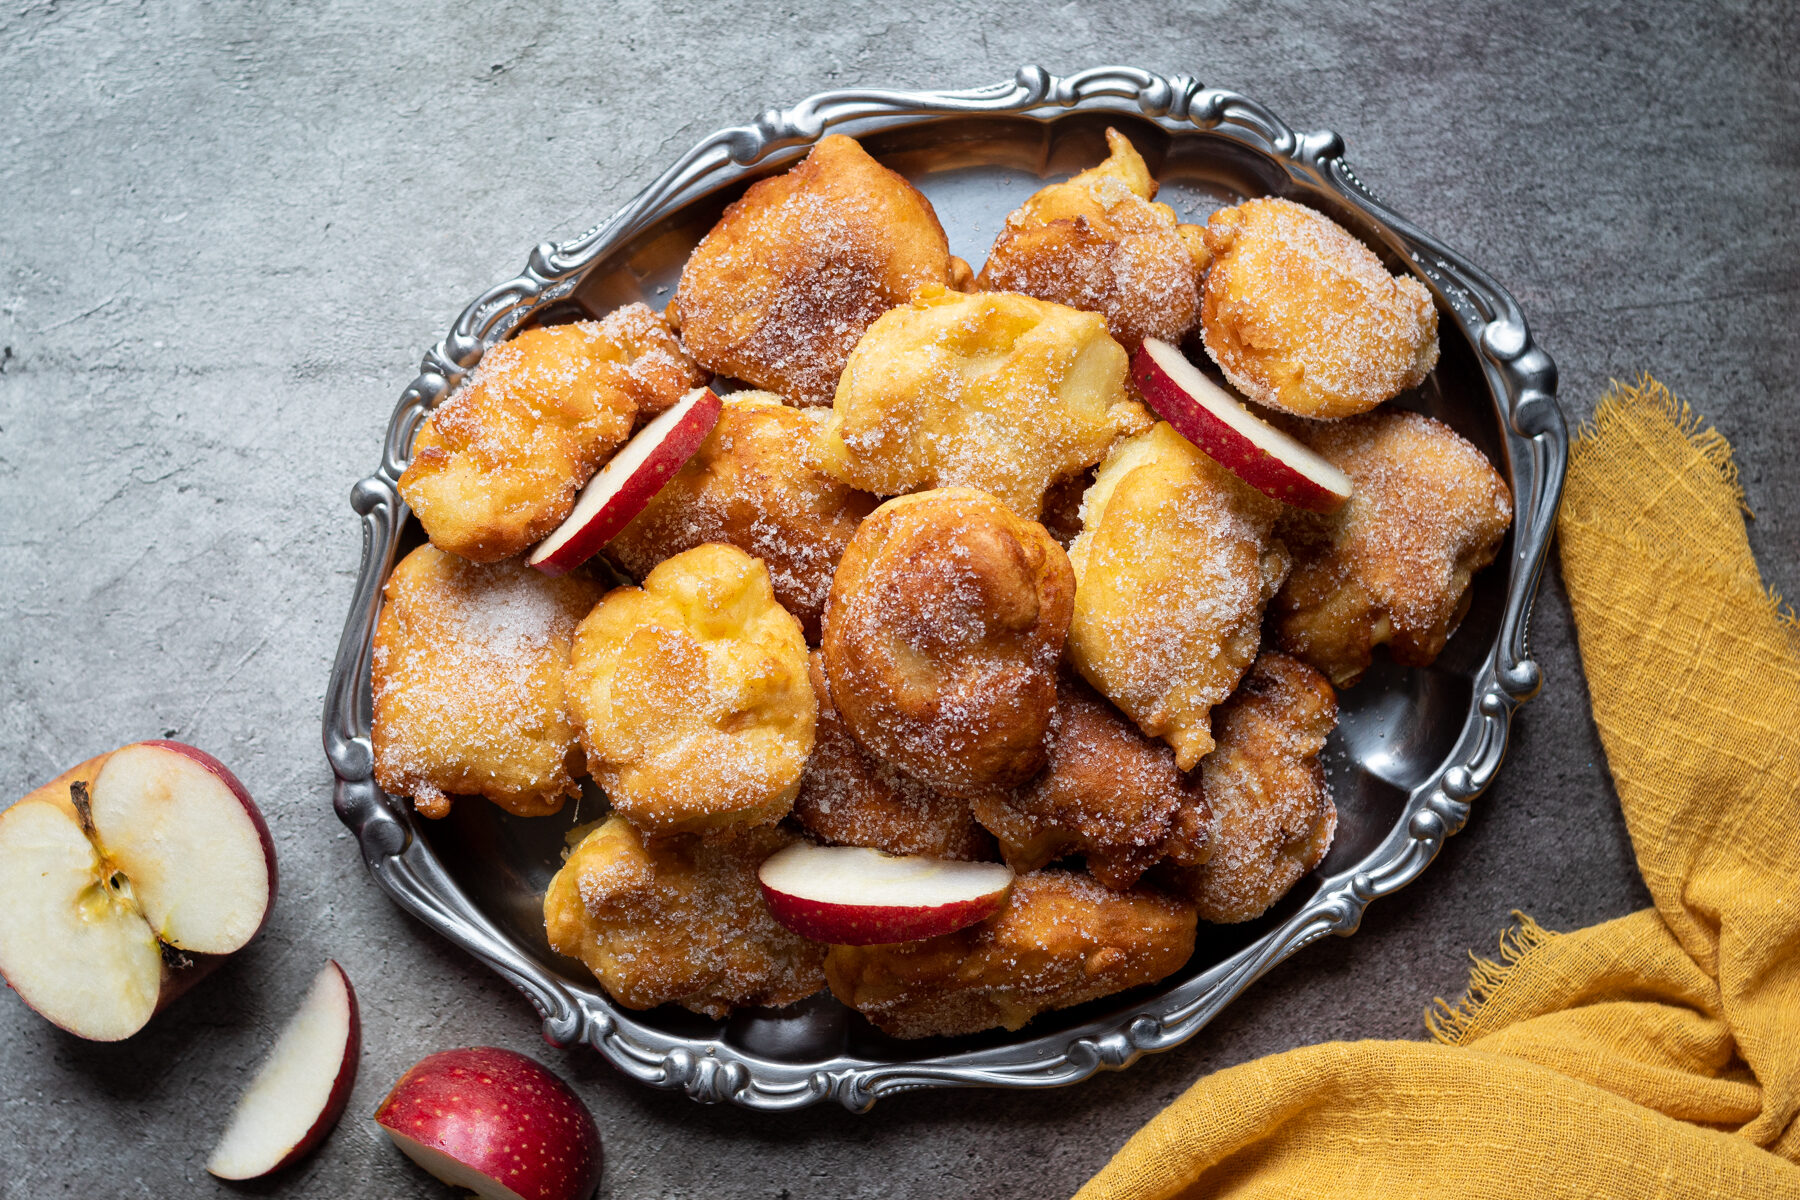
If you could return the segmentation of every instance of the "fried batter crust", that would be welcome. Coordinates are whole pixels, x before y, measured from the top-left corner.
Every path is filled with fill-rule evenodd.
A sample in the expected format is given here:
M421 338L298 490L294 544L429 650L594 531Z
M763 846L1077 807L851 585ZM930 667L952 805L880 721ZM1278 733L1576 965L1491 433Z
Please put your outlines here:
M1044 765L1045 737L1055 707L1055 676L1068 625L1075 581L1066 556L1039 524L1021 519L991 494L955 487L917 493L886 502L864 521L839 564L826 609L821 649L834 707L859 744L882 761L929 785L962 797L1020 783Z
M1172 207L1152 202L1158 189L1142 158L1127 138L1110 128L1106 132L1109 157L1067 181L1042 188L1009 216L976 282L982 290L1017 292L1105 316L1112 336L1133 350L1148 336L1178 343L1198 323L1200 274L1209 256L1195 226L1186 237Z
M1147 737L1081 680L1065 673L1059 680L1057 715L1046 769L1021 787L980 797L972 803L976 818L998 839L1005 861L1019 872L1035 870L1068 853L1084 854L1089 872L1104 885L1119 891L1131 887L1163 854L1176 814L1181 811L1205 812L1205 802L1198 780L1180 772L1169 747Z
M1180 770L1189 770L1213 747L1209 711L1232 691L1257 654L1263 608L1288 571L1286 551L1270 535L1281 506L1237 478L1162 422L1146 433L1121 443L1108 457L1083 501L1083 530L1068 551L1078 582L1069 638L1070 659L1080 673L1149 735L1170 743Z
M668 559L650 572L641 588L615 588L576 629L567 678L568 705L595 781L604 788L616 811L655 835L776 822L789 811L815 734L816 704L807 676L807 650L797 619L776 604L764 565L733 547L711 542Z
M967 799L947 795L884 764L862 749L833 708L820 652L813 653L809 676L820 706L814 747L792 812L806 830L827 843L875 848L891 854L978 861L993 859L993 840L976 822Z
M1326 517L1289 510L1279 531L1294 553L1294 570L1273 605L1281 648L1323 670L1339 688L1354 685L1370 665L1373 646L1386 643L1394 661L1409 667L1433 663L1466 612L1471 575L1492 562L1512 518L1512 498L1504 481L1480 451L1442 423L1413 412L1393 410L1302 432L1312 448L1350 475L1355 490L1337 513Z
M951 285L967 278L967 265L951 258L945 234L928 200L901 176L880 165L851 138L833 134L820 140L804 160L787 173L758 182L729 207L686 262L669 312L690 355L711 370L771 390L800 405L828 405L850 351L874 320L923 284Z
M1017 878L1006 906L987 920L957 933L923 941L873 946L832 946L824 968L833 994L885 1033L902 1038L959 1035L996 1027L1015 1030L1041 1012L1072 1006L1162 979L1182 966L1193 952L1196 923L1193 906L1182 900L1146 889L1115 893L1084 875L1061 871L1039 871Z
M1290 201L1265 197L1213 213L1203 234L1213 258L1205 278L1201 317L1205 348L1233 385L1256 402L1308 418L1338 418L1361 413L1421 382L1438 360L1437 314L1428 291L1416 278L1392 276L1372 251L1328 217Z
M553 878L544 899L545 930L552 948L587 965L611 997L631 1009L646 1009L670 1002L717 1019L741 1005L778 1006L793 1003L822 989L824 947L789 932L772 919L762 898L756 872L764 858L799 839L773 825L707 837L684 835L651 840L616 814L587 836Z
M1318 756L1337 720L1334 689L1319 673L1297 660L1273 652L1260 656L1239 689L1217 712L1218 746L1201 764L1203 789L1212 814L1207 858L1203 865L1172 871L1172 884L1196 903L1201 919L1218 923L1236 923L1259 917L1323 859L1333 840L1337 818L1327 779Z
M1022 517L1036 519L1051 483L1099 462L1122 428L1142 418L1140 409L1126 398L1126 355L1098 315L1010 293L964 295L928 287L877 320L852 353L837 390L830 420L815 445L822 470L852 487L887 497L923 488L966 486L992 492Z
M449 812L451 794L479 794L519 816L538 816L558 812L566 796L577 795L581 758L574 730L563 714L563 679L575 626L601 596L602 587L577 574L551 579L518 563L476 565L426 545L414 550L395 567L384 588L385 600L376 629L372 666L374 774L389 794L411 797L421 815L440 818Z
M638 411L661 411L705 379L660 319L644 305L634 303L602 320L530 329L488 350L471 378L437 410L416 436L412 459L398 486L435 546L473 561L491 562L521 553L553 531L571 513L578 491L630 433Z
M824 421L823 411L788 408L772 393L741 393L727 397L718 424L697 452L631 523L608 544L607 554L634 577L641 578L664 559L706 542L727 542L762 560L769 571L777 600L798 618L809 641L817 642L821 614L836 565L858 524L876 505L875 497L852 489L823 474L808 460L812 441Z

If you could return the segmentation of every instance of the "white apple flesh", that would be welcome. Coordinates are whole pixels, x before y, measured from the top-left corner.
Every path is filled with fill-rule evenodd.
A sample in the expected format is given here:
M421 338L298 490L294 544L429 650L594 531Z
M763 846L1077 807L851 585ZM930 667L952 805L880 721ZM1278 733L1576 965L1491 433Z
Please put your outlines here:
M531 553L528 564L551 576L561 575L577 567L597 553L633 519L699 449L722 413L722 400L707 388L696 388L643 427L607 461L580 494L571 515Z
M862 847L824 846L802 843L787 847L766 859L758 870L761 889L770 914L785 927L812 940L843 945L887 944L941 936L975 924L999 910L1009 893L1014 873L1003 864L955 861L919 856L897 856Z
M484 1200L586 1200L597 1188L603 1164L599 1133L586 1106L560 1078L531 1058L498 1048L476 1047L439 1052L420 1061L401 1078L376 1111L375 1121L407 1156L442 1182L473 1191Z
M1182 436L1258 490L1293 506L1324 513L1334 512L1349 496L1353 485L1346 474L1288 434L1253 415L1241 403L1207 378L1173 345L1148 337L1131 360L1132 374L1147 404Z
M355 993L343 969L332 960L315 977L313 983L239 1101L230 1122L207 1162L207 1171L225 1180L256 1179L292 1164L323 1140L341 1117L354 1083L360 1051L360 1018Z
M140 742L83 763L0 813L0 974L28 1006L67 1031L90 1040L118 1041L138 1031L163 1006L256 936L272 907L278 880L273 845L262 816L238 779L212 756L178 742Z

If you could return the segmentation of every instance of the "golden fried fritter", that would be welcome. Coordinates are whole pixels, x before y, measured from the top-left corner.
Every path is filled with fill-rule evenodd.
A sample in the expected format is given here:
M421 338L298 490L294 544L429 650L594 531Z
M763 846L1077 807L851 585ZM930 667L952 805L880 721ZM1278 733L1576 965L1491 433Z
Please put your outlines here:
M856 347L840 381L830 421L815 445L823 471L851 486L886 497L928 487L965 486L992 492L1021 516L1035 520L1051 483L1099 462L1123 426L1142 418L1124 389L1127 357L1098 315L1007 293L964 295L929 287L876 321Z
M479 794L520 816L546 815L560 810L566 796L576 795L581 758L575 732L563 714L563 678L576 625L600 597L600 586L577 575L551 579L518 563L477 565L425 545L398 563L387 581L375 637L372 669L374 774L389 794L411 797L421 816L447 816L451 794Z
M784 1006L821 989L824 947L792 933L773 921L762 898L756 872L764 858L799 839L777 827L767 826L707 837L680 835L650 840L624 818L613 815L585 838L553 878L544 899L545 931L554 950L584 962L615 1001L636 1010L670 1002L717 1019L739 1005Z
M812 441L824 421L823 411L791 409L770 393L740 393L727 397L719 421L700 449L632 522L608 544L607 554L638 579L664 559L705 542L726 542L763 561L769 571L777 600L799 619L809 641L817 641L820 617L836 565L858 524L875 507L876 500L823 474L807 461Z
M1201 318L1205 347L1230 382L1251 400L1304 417L1337 418L1364 412L1422 381L1438 360L1437 314L1428 290L1415 278L1392 276L1370 249L1324 215L1287 200L1264 197L1213 213L1204 236L1214 258L1205 278Z
M553 531L571 513L578 491L630 433L639 410L659 411L705 380L657 315L639 303L611 313L605 320L529 329L487 350L471 378L437 410L415 437L412 460L398 486L435 546L473 561L492 562L523 552Z
M1508 486L1480 451L1443 424L1414 412L1393 410L1302 432L1311 447L1350 475L1355 489L1345 505L1329 517L1289 510L1279 531L1294 553L1294 571L1272 605L1282 649L1319 667L1341 688L1355 684L1370 665L1372 646L1386 643L1395 663L1422 667L1434 661L1466 611L1471 574L1492 562L1513 515Z
M1184 439L1164 422L1116 447L1101 468L1083 504L1083 531L1068 551L1078 582L1069 637L1070 659L1081 674L1150 735L1172 745L1179 768L1188 771L1213 747L1209 711L1230 693L1257 654L1263 608L1287 572L1286 551L1269 536L1282 505L1254 489Z
M1184 236L1173 208L1152 202L1158 187L1129 139L1109 128L1106 133L1110 157L1067 181L1042 188L1009 216L977 281L982 290L1016 292L1106 316L1111 335L1133 350L1148 336L1178 343L1196 324L1199 311L1199 273L1209 257L1199 236Z
M1115 893L1084 875L1061 871L1039 871L1017 878L1005 908L983 922L956 933L922 941L884 945L831 947L824 968L833 994L885 1033L902 1038L965 1034L996 1027L1015 1030L1041 1012L1079 1004L1162 979L1182 966L1192 954L1196 924L1194 909L1188 902L1145 889Z
M793 809L794 815L811 834L830 843L870 847L892 854L983 861L993 856L993 841L975 821L969 801L943 793L880 762L860 747L833 708L820 652L813 653L809 676L820 707L815 742Z
M802 162L787 173L758 182L728 208L686 263L669 313L689 353L708 369L777 392L798 405L829 405L840 373L856 342L875 319L924 284L947 285L966 278L967 265L951 258L946 237L928 200L899 175L877 163L851 138L832 134L820 140Z
M1020 873L1037 869L1066 853L1084 854L1090 874L1115 891L1131 887L1162 855L1177 812L1206 810L1199 781L1178 771L1171 749L1147 738L1084 682L1067 674L1059 680L1057 718L1046 769L1019 788L978 797L972 805L977 818L998 840L1006 862Z
M1045 762L1044 740L1054 711L1056 669L1066 635L1075 581L1066 556L1038 523L1022 520L992 495L964 487L915 493L886 502L862 523L841 560L827 604L821 650L834 708L860 744L884 762L938 789L964 796L1023 782Z
M594 778L605 790L616 811L655 835L776 822L789 811L814 737L816 705L807 676L807 649L796 618L777 605L763 564L731 546L709 543L668 559L648 574L642 588L616 588L582 621L575 634L566 686L567 702Z
M1237 692L1217 711L1218 746L1201 764L1203 790L1211 811L1210 838L1204 865L1170 872L1175 887L1195 902L1201 919L1221 923L1243 922L1261 915L1325 857L1336 829L1336 811L1319 754L1337 720L1336 696L1326 679L1305 664L1274 652L1260 656Z

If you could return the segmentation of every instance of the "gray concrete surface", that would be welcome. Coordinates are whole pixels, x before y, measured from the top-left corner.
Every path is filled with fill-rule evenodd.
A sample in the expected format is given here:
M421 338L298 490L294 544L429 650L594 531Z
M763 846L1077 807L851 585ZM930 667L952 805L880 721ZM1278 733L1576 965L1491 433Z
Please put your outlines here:
M397 1074L430 1050L483 1042L535 1053L574 1079L604 1130L607 1197L1054 1196L1072 1191L1145 1119L1205 1071L1329 1038L1418 1037L1428 1000L1461 990L1469 948L1486 951L1515 906L1560 929L1621 915L1645 902L1587 709L1566 600L1554 576L1539 603L1532 644L1548 675L1497 784L1421 883L1372 909L1360 935L1311 948L1258 985L1189 1046L1058 1094L917 1094L858 1117L826 1109L777 1118L703 1107L624 1082L590 1053L549 1051L520 997L406 918L371 884L331 811L317 718L360 547L346 492L372 466L391 403L466 298L517 268L532 242L589 226L707 130L823 88L858 83L954 87L999 80L1029 60L1063 71L1111 61L1182 72L1252 93L1299 126L1338 128L1374 189L1513 288L1562 373L1564 404L1579 419L1611 377L1656 371L1734 440L1756 520L1750 533L1771 583L1800 593L1800 74L1796 9L1786 0L1680 7L1586 3L1067 4L642 2L229 5L0 1L0 786L12 798L86 755L144 736L174 735L215 751L237 768L270 815L285 877L273 923L253 947L128 1044L82 1044L0 997L0 1197L220 1195L201 1165L236 1090L324 957L338 957L363 994L366 1047L350 1115L319 1154L259 1191L305 1197L446 1195L382 1141L368 1117Z

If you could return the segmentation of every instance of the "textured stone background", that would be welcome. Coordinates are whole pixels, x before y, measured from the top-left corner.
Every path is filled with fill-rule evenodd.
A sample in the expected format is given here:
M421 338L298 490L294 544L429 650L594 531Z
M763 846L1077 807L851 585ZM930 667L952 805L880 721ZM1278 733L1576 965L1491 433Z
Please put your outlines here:
M1755 520L1750 533L1771 584L1800 592L1800 138L1800 37L1791 0L1694 5L1385 2L968 4L518 3L203 5L1 1L0 26L0 797L13 797L90 753L145 736L173 735L220 753L265 805L281 855L284 888L270 927L252 948L127 1045L84 1045L0 997L0 1196L222 1194L201 1167L233 1095L325 956L342 960L363 996L366 1048L349 1116L321 1152L265 1190L302 1197L445 1195L380 1139L368 1116L394 1077L429 1050L487 1042L539 1055L576 1080L608 1139L607 1196L1058 1196L1078 1186L1136 1126L1203 1072L1330 1037L1420 1037L1420 1009L1463 985L1468 947L1487 950L1514 906L1562 929L1620 915L1645 902L1592 727L1560 583L1547 580L1532 640L1549 682L1524 715L1503 776L1422 882L1374 908L1356 938L1316 946L1271 974L1189 1046L1060 1093L903 1096L860 1118L828 1109L775 1118L701 1106L624 1082L590 1053L547 1050L521 998L405 917L376 890L332 813L317 727L326 676L360 554L347 488L373 465L390 405L463 302L520 265L531 243L588 227L708 130L834 85L963 86L1006 79L1021 61L1066 71L1111 61L1191 74L1252 93L1298 126L1339 129L1370 186L1512 288L1560 369L1569 415L1585 416L1608 378L1655 370L1734 440Z

